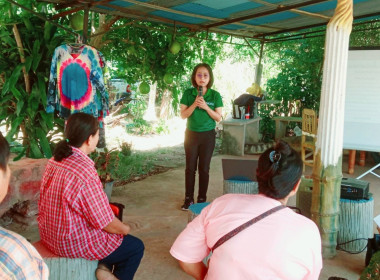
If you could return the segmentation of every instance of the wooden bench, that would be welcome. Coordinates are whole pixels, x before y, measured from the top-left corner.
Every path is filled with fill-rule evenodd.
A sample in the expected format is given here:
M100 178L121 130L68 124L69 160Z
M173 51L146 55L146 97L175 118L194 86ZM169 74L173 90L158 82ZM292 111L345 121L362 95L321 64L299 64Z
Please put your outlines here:
M302 117L288 117L276 116L272 118L275 122L275 140L281 139L281 138L285 137L286 133L286 129L287 125L291 122L295 122L303 124L302 123Z
M84 280L97 280L95 275L95 271L98 265L98 261L94 260L92 261L80 258L67 258L56 255L51 251L45 247L41 240L37 242L33 243L33 245L37 250L43 258L49 269L49 280L60 280L64 279L71 280L77 279Z

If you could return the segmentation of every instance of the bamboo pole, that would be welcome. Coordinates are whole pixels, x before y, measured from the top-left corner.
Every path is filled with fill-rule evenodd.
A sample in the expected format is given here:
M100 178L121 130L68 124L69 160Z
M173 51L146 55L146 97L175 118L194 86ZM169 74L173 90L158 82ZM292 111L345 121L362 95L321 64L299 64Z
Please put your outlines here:
M25 54L22 42L21 37L16 24L14 24L12 30L15 38L19 53L21 63L25 63L26 59L25 58ZM25 65L24 67L23 65L22 69L24 77L25 85L25 89L28 94L32 93L31 92L31 88L29 75L26 71Z
M339 211L340 189L342 174L342 159L344 112L348 49L349 45L349 37L352 29L353 13L353 0L339 0L334 15L327 26L323 72L323 76L317 138L316 147L316 160L313 169L313 186L311 212L311 219L316 222L320 230L322 241L322 254L324 258L333 258L336 254L337 235L339 227Z

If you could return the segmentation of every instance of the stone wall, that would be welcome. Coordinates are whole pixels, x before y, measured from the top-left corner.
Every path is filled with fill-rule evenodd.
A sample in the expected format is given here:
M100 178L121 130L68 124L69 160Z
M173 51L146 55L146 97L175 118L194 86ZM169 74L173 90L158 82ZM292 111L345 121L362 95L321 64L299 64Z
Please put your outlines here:
M45 167L49 159L31 159L27 158L14 162L10 160L9 164L11 171L11 178L10 183L8 189L8 193L3 201L0 205L0 217L11 208L15 204L24 201L30 201L31 204L35 204L38 202L39 196L40 185Z

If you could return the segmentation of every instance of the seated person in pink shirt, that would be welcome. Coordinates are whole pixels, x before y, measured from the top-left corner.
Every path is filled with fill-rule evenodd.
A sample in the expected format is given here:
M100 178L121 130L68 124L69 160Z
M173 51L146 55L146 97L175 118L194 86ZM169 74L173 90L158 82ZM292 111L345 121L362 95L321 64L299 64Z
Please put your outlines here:
M35 280L47 280L49 275L48 268L40 255L34 247L23 237L15 233L0 227L0 279ZM9 144L0 132L0 202L2 202L7 193L11 172L8 163L10 153Z
M169 252L178 260L181 268L188 274L196 279L219 280L257 279L300 280L317 280L322 266L321 243L319 231L314 222L286 207L275 212L241 231L214 250L207 266L201 261L210 254L210 250L221 237L248 221L275 207L286 204L289 198L297 193L302 173L302 161L299 155L284 142L280 140L275 147L267 150L260 156L257 171L257 178L259 186L259 194L226 194L216 199L209 205L203 209L199 216L194 219L177 238Z
M99 137L99 128L98 121L92 116L81 112L70 116L67 122L64 140L58 143L54 153L54 158L50 159L46 167L41 185L40 193L38 223L41 239L45 246L57 255L70 258L82 258L90 260L100 260L96 273L97 279L132 279L140 263L144 250L144 246L141 240L129 234L131 228L122 222L114 216L94 165L94 163L87 155L95 150Z

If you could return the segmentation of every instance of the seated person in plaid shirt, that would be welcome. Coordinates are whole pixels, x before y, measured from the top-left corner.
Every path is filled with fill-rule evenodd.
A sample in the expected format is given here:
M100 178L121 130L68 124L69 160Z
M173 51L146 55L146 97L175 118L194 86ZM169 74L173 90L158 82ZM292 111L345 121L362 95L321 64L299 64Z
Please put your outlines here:
M24 237L0 227L0 279L5 280L11 279L26 280L33 280L42 279L47 280L49 275L48 268L37 251ZM10 153L9 147L8 143L0 132L0 202L3 200L7 193L11 173L8 165L7 165Z
M66 139L58 143L54 152L54 157L50 159L46 167L41 184L38 221L41 239L45 246L57 255L70 258L82 258L90 260L100 260L96 273L97 279L133 279L135 273L143 256L144 246L141 240L129 234L131 228L122 222L114 216L93 162L88 156L96 148L99 136L99 123L93 116L83 113L77 113L70 116L67 122L65 133Z

